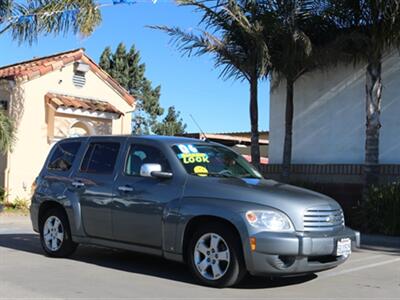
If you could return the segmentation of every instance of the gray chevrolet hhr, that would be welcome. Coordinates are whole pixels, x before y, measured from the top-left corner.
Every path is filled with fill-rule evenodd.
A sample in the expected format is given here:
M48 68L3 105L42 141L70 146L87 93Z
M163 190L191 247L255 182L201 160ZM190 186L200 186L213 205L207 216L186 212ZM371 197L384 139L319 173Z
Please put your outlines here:
M219 144L195 139L153 136L100 136L64 139L54 146L35 182L31 208L31 218L34 230L40 233L41 244L46 254L53 257L65 257L73 253L79 243L92 244L141 252L160 256L187 264L196 278L203 284L218 287L232 286L240 281L247 272L253 275L270 276L297 275L325 270L343 263L351 254L351 245L355 240L355 233L344 225L344 217L341 207L333 199L318 193L263 178L242 156Z

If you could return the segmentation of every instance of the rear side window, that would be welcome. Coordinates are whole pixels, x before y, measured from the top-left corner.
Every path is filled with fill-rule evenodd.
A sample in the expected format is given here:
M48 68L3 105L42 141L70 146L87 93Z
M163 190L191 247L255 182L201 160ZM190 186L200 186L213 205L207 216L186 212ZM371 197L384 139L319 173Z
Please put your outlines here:
M95 142L90 144L81 165L80 172L86 173L109 174L113 173L119 150L121 144L110 142Z
M72 166L76 156L81 144L80 142L67 142L63 143L57 144L55 149L51 157L47 168L50 170L63 171L68 171Z

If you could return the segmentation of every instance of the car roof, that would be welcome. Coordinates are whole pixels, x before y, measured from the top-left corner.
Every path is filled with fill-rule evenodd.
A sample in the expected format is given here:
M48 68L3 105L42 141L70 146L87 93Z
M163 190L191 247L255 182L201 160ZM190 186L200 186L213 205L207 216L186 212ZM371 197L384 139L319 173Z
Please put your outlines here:
M69 138L69 139L74 140L84 139L91 138L133 138L141 140L155 141L166 144L171 145L177 144L181 144L196 143L196 144L203 143L207 143L203 140L192 138L183 137L171 136L147 135L102 135L100 136L91 136L77 137ZM63 139L65 140L63 141L68 140L68 139Z

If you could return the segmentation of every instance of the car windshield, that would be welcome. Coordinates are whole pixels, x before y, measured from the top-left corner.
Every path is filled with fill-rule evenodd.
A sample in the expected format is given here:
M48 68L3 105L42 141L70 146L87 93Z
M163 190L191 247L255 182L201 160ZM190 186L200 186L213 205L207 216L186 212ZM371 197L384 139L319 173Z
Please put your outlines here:
M241 156L226 148L221 146L210 144L179 144L172 147L178 158L189 174L200 176L247 178L262 178L262 175Z

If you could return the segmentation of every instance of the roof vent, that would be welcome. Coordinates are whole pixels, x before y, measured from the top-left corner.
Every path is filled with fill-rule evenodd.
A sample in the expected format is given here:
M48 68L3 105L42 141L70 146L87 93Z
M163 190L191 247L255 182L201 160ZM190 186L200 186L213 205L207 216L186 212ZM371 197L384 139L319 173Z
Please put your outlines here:
M86 82L85 73L83 72L76 71L73 76L73 82L74 86L79 87L77 88L82 88L85 84Z

